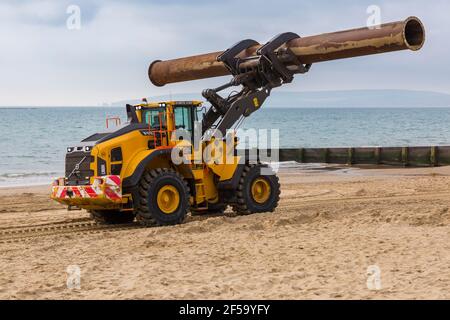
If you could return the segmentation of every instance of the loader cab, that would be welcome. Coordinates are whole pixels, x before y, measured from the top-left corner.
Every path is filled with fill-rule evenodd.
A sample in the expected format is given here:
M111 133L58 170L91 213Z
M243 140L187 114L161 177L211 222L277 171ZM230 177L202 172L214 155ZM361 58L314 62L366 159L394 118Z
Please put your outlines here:
M197 120L198 122L198 111L202 108L202 103L199 101L170 101L166 102L143 104L135 107L140 111L139 116L141 122L147 125L152 136L154 136L156 141L155 145L165 146L169 146L172 135L175 131L182 131L187 133L192 138L194 131L194 125Z

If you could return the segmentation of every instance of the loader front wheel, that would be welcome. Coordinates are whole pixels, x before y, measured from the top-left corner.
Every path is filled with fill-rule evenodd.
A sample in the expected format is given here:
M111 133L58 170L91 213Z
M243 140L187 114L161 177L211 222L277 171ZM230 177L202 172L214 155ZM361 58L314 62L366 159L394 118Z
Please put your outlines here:
M107 225L124 224L128 224L133 222L135 217L133 213L123 212L116 210L94 210L90 212L90 216L96 223L101 224Z
M233 210L236 214L243 215L266 212L273 212L276 208L280 199L280 186L278 177L275 174L269 167L259 164L257 165L246 165L240 179L236 195L238 201L233 206Z
M190 207L189 201L190 197L188 184L180 174L173 170L164 168L146 171L139 182L139 193L138 206L136 216L138 222L145 226L162 225L160 226L181 224L183 222Z

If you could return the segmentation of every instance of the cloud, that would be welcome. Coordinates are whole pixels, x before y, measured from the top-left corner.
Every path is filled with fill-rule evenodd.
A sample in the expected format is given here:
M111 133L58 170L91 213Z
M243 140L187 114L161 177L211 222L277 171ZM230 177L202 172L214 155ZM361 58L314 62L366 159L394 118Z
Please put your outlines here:
M2 70L0 77L0 105L90 105L118 100L182 92L191 92L221 84L225 79L211 79L157 88L151 86L147 78L147 67L153 59L167 59L223 49L244 38L253 38L262 42L281 32L292 31L307 35L361 26L367 19L366 8L374 1L293 1L216 1L196 0L187 2L178 0L138 1L99 0L55 1L6 0L0 4L0 37L2 44L0 59ZM427 27L427 44L420 53L404 52L314 65L309 75L301 76L284 90L324 90L386 88L431 90L449 92L449 65L446 61L450 48L447 41L450 31L445 20L450 8L448 1L436 0L433 4L418 0L378 1L384 21L399 20L411 15L420 15ZM70 3L81 7L82 26L80 31L66 29L67 7Z

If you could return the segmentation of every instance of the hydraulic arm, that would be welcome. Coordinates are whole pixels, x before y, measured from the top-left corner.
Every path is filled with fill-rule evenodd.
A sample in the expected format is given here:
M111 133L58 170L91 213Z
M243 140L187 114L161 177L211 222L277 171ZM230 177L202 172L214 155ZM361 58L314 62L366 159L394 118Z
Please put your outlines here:
M258 44L255 40L244 40L236 44L217 57L218 61L222 62L234 77L229 83L214 89L203 90L203 97L212 104L202 121L204 133L209 130L212 135L217 129L224 137L227 130L233 127L243 117L247 117L260 108L270 94L272 89L291 82L296 74L303 74L309 71L311 64L302 64L288 47L277 52L276 50L288 42L299 37L296 33L284 33L275 37L256 51L255 55L240 59L237 54ZM234 86L241 86L240 91L225 98L219 96L219 92ZM246 61L254 61L247 67L241 67Z

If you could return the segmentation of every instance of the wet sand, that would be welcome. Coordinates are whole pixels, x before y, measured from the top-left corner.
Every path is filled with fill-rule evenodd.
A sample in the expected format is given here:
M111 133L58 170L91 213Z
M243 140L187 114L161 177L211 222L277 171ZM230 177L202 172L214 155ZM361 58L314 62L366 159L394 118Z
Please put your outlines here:
M281 171L282 197L279 208L273 213L241 217L225 216L189 218L183 226L94 232L64 233L36 237L18 241L7 241L6 231L84 221L88 216L85 211L68 211L48 198L49 186L39 187L0 189L0 299L279 299L450 299L450 167L419 169L351 169L302 171L295 168ZM81 272L81 289L67 289L67 266L77 265ZM367 286L368 268L380 271L381 290L370 290Z

